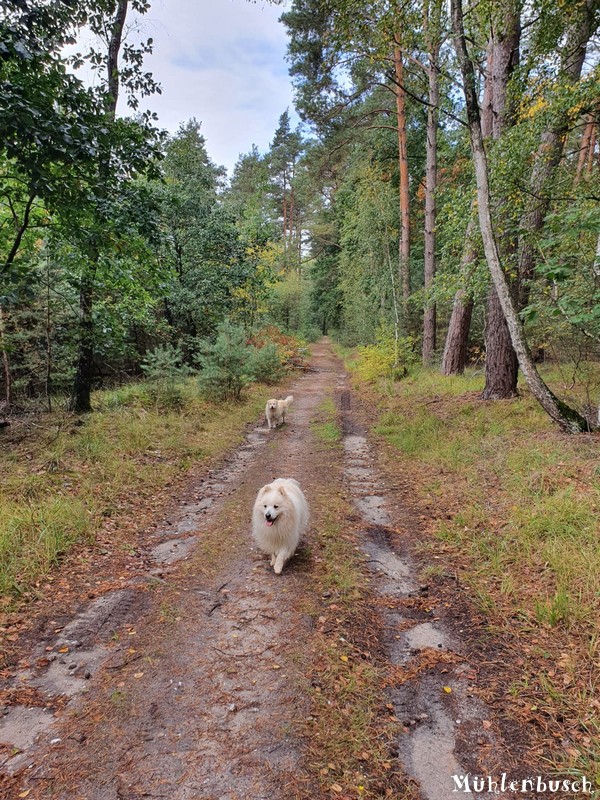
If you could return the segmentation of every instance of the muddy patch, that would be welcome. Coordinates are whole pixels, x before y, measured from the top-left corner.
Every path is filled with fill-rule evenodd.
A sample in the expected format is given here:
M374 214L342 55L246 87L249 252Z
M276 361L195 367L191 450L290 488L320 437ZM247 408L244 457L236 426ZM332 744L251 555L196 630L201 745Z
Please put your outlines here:
M121 660L124 647L118 643L118 635L123 626L139 617L149 607L149 598L145 589L159 576L182 560L189 559L204 529L219 512L223 502L240 482L244 473L268 439L268 430L261 425L248 432L244 442L224 466L199 483L194 500L183 501L171 510L167 516L148 537L149 544L143 556L148 569L147 578L134 578L120 590L108 592L84 606L80 612L62 628L58 620L50 621L50 630L32 653L26 665L16 670L2 686L6 689L35 689L51 698L61 696L72 701L88 692L91 679L101 666L112 659ZM16 703L6 706L0 713L0 743L4 746L0 758L0 763L9 774L16 772L27 762L29 749L37 743L51 745L53 735L51 729L56 720L54 714L45 709Z
M433 613L427 606L427 586L419 585L416 568L407 554L398 551L398 539L393 530L393 514L387 503L383 481L376 468L371 447L361 427L352 416L349 394L342 390L340 404L344 429L345 478L356 507L365 523L362 542L368 565L375 578L374 588L381 596L401 602L384 603L387 608L383 615L387 653L391 663L419 676L391 689L390 696L397 717L403 723L405 732L398 738L398 752L404 771L418 783L424 800L448 800L456 786L452 776L465 774L459 753L468 741L471 764L473 752L492 743L491 733L483 729L482 722L486 717L485 708L470 694L468 683L459 677L467 668L458 654L460 646L443 627L441 621L427 618ZM402 601L415 604L410 614L402 610ZM449 662L458 662L458 667L448 667ZM461 792L472 797L471 792Z

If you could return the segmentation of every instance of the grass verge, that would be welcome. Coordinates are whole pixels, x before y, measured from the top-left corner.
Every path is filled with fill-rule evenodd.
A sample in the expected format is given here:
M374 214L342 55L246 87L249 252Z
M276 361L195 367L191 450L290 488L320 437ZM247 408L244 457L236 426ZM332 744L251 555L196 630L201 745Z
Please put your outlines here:
M387 443L387 468L392 474L400 468L418 490L419 509L430 535L421 545L425 555L433 551L446 563L442 571L456 574L470 589L470 594L491 630L496 632L512 656L503 679L510 673L510 709L535 731L540 749L560 773L583 773L600 788L600 705L597 694L600 678L600 503L599 436L591 435L568 436L555 429L528 393L515 401L481 402L482 375L446 378L430 371L423 371L393 386L358 387L380 411L373 430ZM439 566L428 571L433 577Z
M158 501L158 496L196 465L215 458L239 441L245 424L258 416L264 404L265 388L260 386L251 386L243 403L211 404L196 395L190 382L174 407L161 407L138 385L96 394L94 400L95 413L83 418L60 412L17 421L2 434L3 448L0 454L0 473L3 477L0 489L0 596L6 606L18 597L27 599L33 595L41 580L77 541L93 542L100 529L109 530L115 547L126 547L133 514L139 521Z

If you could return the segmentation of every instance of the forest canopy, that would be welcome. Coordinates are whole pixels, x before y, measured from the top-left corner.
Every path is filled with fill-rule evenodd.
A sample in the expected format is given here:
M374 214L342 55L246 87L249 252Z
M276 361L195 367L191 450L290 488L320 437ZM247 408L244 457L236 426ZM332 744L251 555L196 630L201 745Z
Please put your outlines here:
M281 15L289 37L288 56L301 124L295 128L285 108L266 154L250 144L230 176L211 160L200 122L191 117L173 134L162 133L151 114L140 111L140 100L161 88L142 62L153 47L152 39L132 42L123 33L128 9L143 15L151 6L142 0L77 2L3 2L0 24L0 251L0 349L3 361L0 389L5 414L64 400L75 411L90 411L92 389L141 377L156 352L170 353L173 369L202 370L203 356L227 323L242 329L247 340L268 327L309 340L328 333L344 346L359 347L369 379L399 379L420 363L445 375L460 374L468 364L485 369L484 399L510 398L517 394L519 370L548 413L566 430L585 430L597 422L600 326L600 213L598 201L600 78L597 54L599 0L529 3L520 1L376 3L341 0L291 0ZM578 390L558 399L568 382L551 390L540 374L555 364ZM99 76L92 87L81 77L84 64Z

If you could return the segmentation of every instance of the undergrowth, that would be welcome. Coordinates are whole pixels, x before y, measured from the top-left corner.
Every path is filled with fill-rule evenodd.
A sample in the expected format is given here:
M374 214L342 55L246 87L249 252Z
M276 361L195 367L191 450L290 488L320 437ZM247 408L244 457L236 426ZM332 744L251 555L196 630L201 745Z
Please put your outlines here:
M197 462L212 458L235 444L239 439L245 423L256 418L262 409L267 392L262 386L251 386L244 402L212 404L198 397L191 379L181 386L181 403L176 407L158 406L145 385L132 385L115 390L96 393L93 399L96 412L81 419L62 412L18 420L2 434L4 446L0 456L0 594L6 603L19 596L27 597L34 593L38 582L77 541L91 542L106 520L113 519L116 538L121 535L118 522L120 516L134 506L142 504Z

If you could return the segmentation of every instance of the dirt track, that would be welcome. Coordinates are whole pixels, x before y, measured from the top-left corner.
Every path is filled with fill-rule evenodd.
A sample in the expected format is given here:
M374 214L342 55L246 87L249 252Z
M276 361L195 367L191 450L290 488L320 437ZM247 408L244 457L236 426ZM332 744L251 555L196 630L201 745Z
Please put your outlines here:
M78 615L67 621L45 618L46 635L9 676L5 688L14 695L0 726L7 797L35 800L137 800L142 797L175 800L265 800L327 797L306 762L303 742L295 733L310 711L310 698L297 691L302 681L300 655L311 648L312 621L304 601L316 590L310 575L319 533L314 524L304 545L278 578L251 543L249 527L250 510L257 489L275 477L297 477L318 521L324 492L347 493L348 527L362 525L361 544L374 595L384 598L381 640L391 667L409 671L417 660L430 667L416 669L415 679L385 690L402 729L394 749L400 769L413 781L424 800L445 800L452 796L452 774L498 767L499 744L491 735L488 710L472 696L473 671L465 656L465 643L423 601L429 589L420 583L407 546L418 524L401 487L386 482L368 443L341 364L325 341L314 348L312 368L289 388L295 398L286 427L269 432L262 420L249 434L246 442L222 469L191 489L160 527L146 537L145 570L116 591L82 604ZM344 447L322 456L311 426L326 396L337 400L344 432Z

